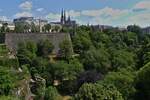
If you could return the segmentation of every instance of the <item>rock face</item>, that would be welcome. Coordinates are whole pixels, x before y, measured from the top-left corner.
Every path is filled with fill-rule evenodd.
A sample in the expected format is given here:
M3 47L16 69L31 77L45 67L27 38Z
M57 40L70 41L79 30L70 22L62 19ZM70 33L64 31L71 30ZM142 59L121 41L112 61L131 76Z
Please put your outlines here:
M20 42L31 41L36 42L36 43L40 41L40 40L44 40L47 39L51 41L54 46L55 47L53 52L54 54L58 54L59 50L59 45L63 40L67 39L71 41L70 34L68 33L6 33L5 36L5 43L6 45L12 53L16 54L17 46Z

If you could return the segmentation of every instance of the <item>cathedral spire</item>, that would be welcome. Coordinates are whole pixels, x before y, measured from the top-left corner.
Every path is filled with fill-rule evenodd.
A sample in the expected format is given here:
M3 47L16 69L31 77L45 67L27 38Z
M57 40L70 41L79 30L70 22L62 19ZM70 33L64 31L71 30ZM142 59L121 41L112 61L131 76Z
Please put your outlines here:
M66 22L66 11L64 9L64 22Z
M64 23L64 12L62 8L61 15L61 21L60 19L61 23Z
M68 22L70 22L71 21L70 14L68 17Z

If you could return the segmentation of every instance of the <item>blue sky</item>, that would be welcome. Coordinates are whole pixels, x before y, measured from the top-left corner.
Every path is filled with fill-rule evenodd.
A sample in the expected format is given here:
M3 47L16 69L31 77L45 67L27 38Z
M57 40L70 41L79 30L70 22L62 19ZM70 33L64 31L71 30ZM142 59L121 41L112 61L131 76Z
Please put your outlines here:
M80 24L88 24L86 23L95 24L101 24L117 26L125 26L129 24L137 24L144 27L145 26L149 26L150 24L150 0L1 0L0 3L0 19L3 20L11 20L15 18L25 16L29 16L38 17L46 19L50 21L58 21L60 17L60 13L62 8L66 10L67 14L71 16L73 20L74 18Z

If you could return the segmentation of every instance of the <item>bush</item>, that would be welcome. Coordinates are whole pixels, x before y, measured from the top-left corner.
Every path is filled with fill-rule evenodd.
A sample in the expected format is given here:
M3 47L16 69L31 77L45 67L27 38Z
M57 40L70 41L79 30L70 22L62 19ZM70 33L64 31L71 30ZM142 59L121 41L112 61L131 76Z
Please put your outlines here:
M46 90L44 100L61 100L59 98L59 94L56 88L51 86L49 86Z
M79 90L77 94L75 96L75 100L123 100L121 93L117 90L117 88L112 85L106 84L84 84Z

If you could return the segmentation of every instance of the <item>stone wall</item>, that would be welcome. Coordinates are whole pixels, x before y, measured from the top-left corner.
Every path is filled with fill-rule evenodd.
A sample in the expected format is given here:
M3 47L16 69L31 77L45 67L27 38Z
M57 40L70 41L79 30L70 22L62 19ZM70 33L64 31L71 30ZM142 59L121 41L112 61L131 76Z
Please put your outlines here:
M5 43L6 45L12 53L16 53L17 47L20 42L32 41L36 43L40 41L40 40L44 40L47 39L51 41L54 46L55 47L53 52L54 54L58 54L59 49L59 45L63 40L68 39L71 41L71 39L69 33L6 33L5 36Z

